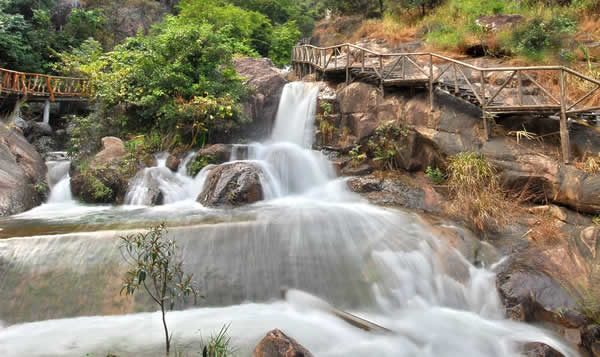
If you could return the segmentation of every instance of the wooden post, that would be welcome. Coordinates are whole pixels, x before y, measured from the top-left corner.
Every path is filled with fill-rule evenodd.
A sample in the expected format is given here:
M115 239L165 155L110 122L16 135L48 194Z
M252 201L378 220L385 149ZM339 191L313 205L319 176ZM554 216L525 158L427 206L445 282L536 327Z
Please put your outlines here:
M432 56L430 53L429 58L429 97L430 111L433 112L434 110L434 101L433 94L434 96L433 89L433 69Z
M347 55L346 62L346 69L345 67L346 73L346 84L349 84L350 80L349 66L350 64L350 47L348 44L346 47L347 49L346 57Z
M564 69L560 69L560 105L561 109L560 120L560 132L563 161L566 164L568 164L570 160L570 145L569 138L567 117L566 110L566 97L565 78Z
M480 70L480 74L481 78L480 77L481 85L481 96L482 114L483 122L484 138L487 142L488 138L488 128L486 108L487 108L486 102L485 87L485 72Z
M337 69L337 65L338 53L338 49L337 47L335 48L334 49L335 58L334 63L334 68Z
M364 72L365 66L365 52L362 48L361 50L362 62L361 68L361 72Z
M402 56L402 60L401 58L402 64L401 63L402 73L402 79L405 80L406 78L405 63L406 65L406 56Z
M518 91L519 105L523 106L523 100L522 81L522 77L521 70L518 70L517 73L517 81Z

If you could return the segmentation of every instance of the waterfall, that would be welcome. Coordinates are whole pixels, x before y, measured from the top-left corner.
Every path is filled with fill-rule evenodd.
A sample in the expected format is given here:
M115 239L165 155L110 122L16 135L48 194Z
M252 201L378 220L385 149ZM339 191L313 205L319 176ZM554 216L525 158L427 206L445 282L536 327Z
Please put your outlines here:
M129 301L119 295L124 267L118 245L120 236L165 220L169 225L168 238L177 242L185 259L185 269L194 275L204 298L201 307L186 305L166 316L176 344L198 346L198 341L216 332L225 324L231 324L230 333L240 355L248 355L268 330L279 328L296 339L317 356L488 356L493 357L520 356L520 342L539 341L550 345L569 357L579 355L547 331L525 324L507 320L495 286L494 264L500 257L492 252L486 269L472 265L473 246L480 241L465 230L458 241L439 233L415 213L372 206L348 191L343 180L336 178L331 165L321 153L311 150L317 90L309 84L292 83L285 86L272 135L266 142L234 147L232 160L251 162L262 169L266 200L238 209L206 209L194 202L210 169L205 167L195 178L187 176L184 163L193 156L191 152L175 173L165 167L165 154L157 156L157 166L143 169L132 182L127 199L130 206L76 207L78 214L53 209L0 219L0 241L0 321L0 356L81 356L89 353L161 356L163 339L157 307L139 296ZM355 328L297 294L287 299L281 299L281 288L299 289L387 328L392 334L371 333ZM164 206L144 207L151 187L158 188L164 197ZM60 181L52 189L59 192Z
M73 199L70 187L70 177L69 173L70 165L70 161L66 160L59 161L49 161L46 163L48 168L47 179L48 184L51 191L47 203L65 203L72 202Z

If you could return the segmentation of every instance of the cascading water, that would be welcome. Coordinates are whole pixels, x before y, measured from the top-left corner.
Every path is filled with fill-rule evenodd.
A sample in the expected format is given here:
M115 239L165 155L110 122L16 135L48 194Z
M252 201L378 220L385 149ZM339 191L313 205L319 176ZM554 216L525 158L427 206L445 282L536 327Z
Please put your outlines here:
M145 188L144 180L156 180L166 205L154 207L104 207L82 217L58 217L46 214L42 230L39 210L10 218L14 224L39 226L25 237L0 240L0 321L0 356L80 356L90 353L129 355L160 355L162 339L159 313L131 313L155 309L142 299L126 300L118 296L123 269L116 237L129 229L139 229L149 222L168 221L169 235L181 245L187 270L194 273L205 299L204 307L172 312L166 316L177 343L199 350L196 341L230 323L232 340L242 355L247 355L267 331L279 327L318 356L519 356L520 342L537 341L549 344L568 356L578 355L542 329L504 319L492 269L478 268L469 263L468 250L451 246L416 214L371 206L346 190L344 181L336 179L331 166L322 154L310 150L317 90L303 83L291 83L285 87L271 140L249 145L245 155L241 146L233 150L232 160L244 159L259 166L264 172L263 184L271 194L268 200L234 210L210 210L194 202L208 169L191 179L181 168L174 174L158 159L158 165L139 174L128 195L129 204L139 204L137 191ZM300 289L393 331L385 334L365 332L342 321L299 292L282 301L281 288ZM5 232L22 232L4 221L0 221ZM106 222L106 226L85 226L89 220ZM128 313L120 316L95 316Z

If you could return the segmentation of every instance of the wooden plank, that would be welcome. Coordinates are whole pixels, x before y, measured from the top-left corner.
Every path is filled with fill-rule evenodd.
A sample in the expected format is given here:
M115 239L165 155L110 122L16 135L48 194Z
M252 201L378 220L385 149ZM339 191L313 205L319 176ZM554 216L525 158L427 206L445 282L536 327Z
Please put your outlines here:
M470 81L459 66L457 68L459 72L463 77L471 90L481 105L483 105L483 101L479 96L477 92L474 88Z

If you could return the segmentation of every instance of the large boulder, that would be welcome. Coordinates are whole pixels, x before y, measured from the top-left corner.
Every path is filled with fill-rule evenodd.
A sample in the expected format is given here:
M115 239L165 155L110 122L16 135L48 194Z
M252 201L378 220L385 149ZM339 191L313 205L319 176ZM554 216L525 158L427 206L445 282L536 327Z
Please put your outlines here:
M71 177L71 190L73 195L78 198L87 203L114 203L119 204L123 202L125 195L127 191L129 174L134 174L125 169L121 164L127 153L125 146L119 138L113 137L106 137L102 139L103 149L92 158L87 165L81 163L72 165L70 173Z
M40 204L46 192L47 186L45 183L45 178L47 170L46 166L42 158L32 145L28 143L26 139L16 131L7 128L2 124L0 124L0 216L6 216L23 212L32 208Z
M245 84L249 85L253 89L253 93L247 101L243 105L244 111L247 116L252 119L252 125L247 129L251 132L246 133L249 138L259 139L268 136L272 128L276 115L282 91L284 86L287 82L282 71L274 67L273 63L269 59L263 58L253 58L245 57L234 59L234 65L239 75L246 78Z
M206 179L202 193L198 196L197 201L205 206L212 207L234 207L262 200L264 196L263 189L261 183L262 171L256 166L248 163L236 162L237 163L223 164L211 170Z
M288 336L278 329L276 329L271 331L262 339L253 352L252 357L311 357L314 355L292 338Z

